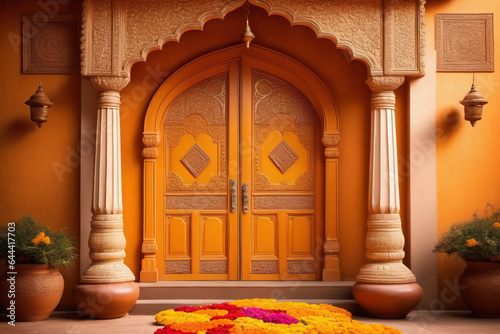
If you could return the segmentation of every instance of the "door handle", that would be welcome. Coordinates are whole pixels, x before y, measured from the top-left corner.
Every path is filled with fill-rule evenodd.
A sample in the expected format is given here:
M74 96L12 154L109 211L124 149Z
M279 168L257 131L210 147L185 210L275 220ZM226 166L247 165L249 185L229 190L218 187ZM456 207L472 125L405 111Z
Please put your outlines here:
M237 181L233 179L231 179L230 182L230 211L232 212L236 211L237 205L237 192L236 194L237 189L236 187Z
M242 186L242 195L243 209L243 213L247 213L249 210L249 199L248 190L249 188L247 183L244 183Z

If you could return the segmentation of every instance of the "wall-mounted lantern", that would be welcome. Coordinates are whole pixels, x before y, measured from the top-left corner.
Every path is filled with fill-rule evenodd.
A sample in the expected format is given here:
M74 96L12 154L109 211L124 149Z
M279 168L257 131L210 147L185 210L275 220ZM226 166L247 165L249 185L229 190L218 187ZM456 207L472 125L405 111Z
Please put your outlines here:
M44 92L41 86L43 84L40 82L38 89L35 94L30 97L31 98L24 103L30 106L31 120L37 123L38 127L41 127L43 123L48 120L48 110L53 104Z
M477 90L474 83L474 78L473 80L472 87L468 94L460 102L464 107L465 116L465 120L470 121L472 126L474 127L476 121L482 120L482 115L483 105L489 103L483 97Z

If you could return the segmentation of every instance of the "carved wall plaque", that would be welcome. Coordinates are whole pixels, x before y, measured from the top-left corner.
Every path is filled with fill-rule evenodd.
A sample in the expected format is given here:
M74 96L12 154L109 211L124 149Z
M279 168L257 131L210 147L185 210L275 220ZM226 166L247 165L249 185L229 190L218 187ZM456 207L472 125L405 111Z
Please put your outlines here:
M493 14L436 14L437 26L437 71L450 72L485 72L494 71L494 51L493 28Z
M23 16L23 74L79 74L79 20L78 16L57 16L49 18L45 17L41 21L32 16Z

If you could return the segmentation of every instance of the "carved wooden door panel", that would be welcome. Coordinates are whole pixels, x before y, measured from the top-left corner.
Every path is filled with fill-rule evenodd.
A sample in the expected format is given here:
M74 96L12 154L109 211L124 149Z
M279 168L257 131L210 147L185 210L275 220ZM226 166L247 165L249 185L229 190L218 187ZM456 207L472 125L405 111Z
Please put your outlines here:
M238 212L231 212L229 207L228 186L231 179L237 178L237 170L230 170L229 161L238 161L238 126L228 126L233 123L237 124L239 115L237 102L238 64L234 63L215 67L183 82L188 87L172 101L166 110L164 123L165 175L164 206L165 210L164 233L165 279L234 280L238 278Z
M247 182L248 210L243 207L242 214L241 276L245 280L320 280L321 263L317 259L321 243L317 243L321 237L322 199L320 195L322 168L319 140L320 133L317 114L310 102L298 89L288 82L272 74L273 68L251 59L243 59L242 74L242 123L247 125L241 127L241 176L242 182Z
M183 81L180 92L166 108L164 123L164 155L165 159L164 202L164 280L320 280L320 267L321 245L323 164L321 153L319 124L316 112L305 96L290 83L273 74L273 66L244 56L236 60L200 71Z

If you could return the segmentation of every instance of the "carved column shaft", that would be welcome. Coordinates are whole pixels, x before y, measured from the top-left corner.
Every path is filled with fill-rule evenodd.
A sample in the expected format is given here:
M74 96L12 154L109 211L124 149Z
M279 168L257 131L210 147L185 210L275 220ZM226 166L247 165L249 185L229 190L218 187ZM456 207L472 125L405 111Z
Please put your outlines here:
M415 282L415 277L407 267L403 265L402 261L404 257L404 237L401 229L398 174L396 128L395 117L395 97L394 90L404 82L404 77L387 76L369 78L366 82L372 90L371 105L371 142L369 188L368 209L369 213L367 225L368 229L366 239L366 253L369 263L360 269L356 279L358 282L377 283L406 283Z
M322 276L323 281L340 281L340 271L339 256L340 248L338 240L338 214L337 210L338 192L337 176L338 172L338 161L339 155L338 144L341 136L337 133L323 133L322 142L325 147L325 182L326 186L325 195L325 235L324 252L325 256L324 265Z
M155 231L156 227L156 207L155 180L156 160L159 155L158 146L160 143L160 136L159 132L143 132L143 141L144 147L142 154L144 159L143 168L144 181L143 188L143 206L144 210L143 215L143 238L142 249L143 257L141 265L140 282L158 282L158 271L156 263L156 255L158 251L158 247L156 241Z
M120 128L120 90L129 83L129 78L103 77L93 77L91 81L93 85L99 92L97 104L98 109L97 116L97 126L93 190L91 231L89 239L90 256L92 263L83 274L81 279L81 283L112 283L134 281L136 277L124 263L126 242L123 230L123 215L121 169Z

